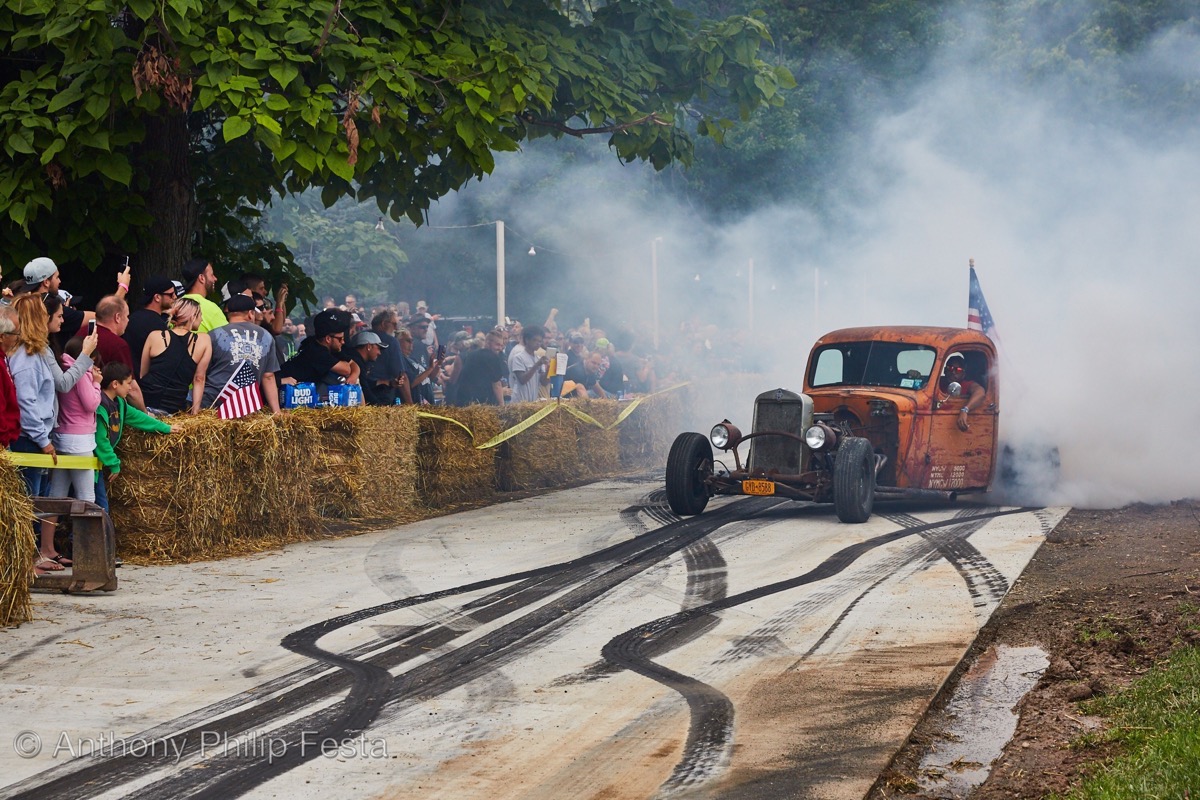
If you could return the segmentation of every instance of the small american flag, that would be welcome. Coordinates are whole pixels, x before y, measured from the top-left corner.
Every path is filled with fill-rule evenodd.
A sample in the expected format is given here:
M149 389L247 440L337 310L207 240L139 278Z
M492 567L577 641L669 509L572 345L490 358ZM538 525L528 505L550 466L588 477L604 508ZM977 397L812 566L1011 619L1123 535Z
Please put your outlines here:
M974 262L972 258L970 269L969 293L967 327L968 329L981 331L995 341L997 337L995 324L982 291L980 283L973 265Z
M249 362L244 360L218 395L216 402L219 403L218 416L223 420L239 418L259 410L263 407L262 399L258 386L258 375Z

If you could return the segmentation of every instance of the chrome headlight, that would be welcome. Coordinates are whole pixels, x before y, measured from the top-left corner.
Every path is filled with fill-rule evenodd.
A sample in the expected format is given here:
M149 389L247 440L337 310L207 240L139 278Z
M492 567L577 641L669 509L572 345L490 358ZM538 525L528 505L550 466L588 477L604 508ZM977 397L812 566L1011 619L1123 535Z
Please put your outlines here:
M838 438L836 431L827 425L819 423L810 427L805 433L805 441L808 447L814 451L828 451L832 450L836 447Z
M715 447L722 450L728 449L730 446L734 446L742 439L741 434L739 429L727 420L714 426L710 432L710 440Z
M826 430L820 426L811 426L805 433L805 441L808 447L813 450L819 450L824 447L827 439Z

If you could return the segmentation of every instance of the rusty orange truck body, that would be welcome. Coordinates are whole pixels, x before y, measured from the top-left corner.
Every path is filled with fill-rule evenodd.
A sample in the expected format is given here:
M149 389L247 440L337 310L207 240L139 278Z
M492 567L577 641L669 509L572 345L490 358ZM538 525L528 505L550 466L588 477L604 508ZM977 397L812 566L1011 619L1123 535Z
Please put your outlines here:
M988 490L996 470L999 387L994 344L984 334L966 329L908 326L846 328L823 336L812 346L800 395L780 387L756 398L752 428L746 435L729 420L716 424L707 439L697 432L679 435L668 458L667 493L672 509L681 514L698 514L715 494L777 495L802 500L833 503L841 520L860 523L869 518L876 497L953 499L957 494ZM942 374L951 356L961 357L966 373ZM974 396L971 410L963 415L963 405ZM739 447L749 445L744 462Z

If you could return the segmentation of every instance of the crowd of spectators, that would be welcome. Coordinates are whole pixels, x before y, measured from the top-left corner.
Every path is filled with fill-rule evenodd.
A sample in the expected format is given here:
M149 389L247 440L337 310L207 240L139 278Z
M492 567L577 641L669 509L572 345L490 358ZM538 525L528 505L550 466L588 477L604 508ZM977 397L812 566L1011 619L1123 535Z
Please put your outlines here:
M182 265L178 278L148 276L132 311L127 296L131 273L127 265L117 274L115 291L96 302L94 312L77 309L61 285L57 264L41 256L25 265L24 278L6 287L0 305L0 445L14 452L50 455L96 455L102 470L20 467L30 496L77 497L107 507L107 484L121 474L117 447L126 426L164 434L174 432L169 415L219 409L252 395L248 409L285 413L284 392L289 385L314 384L316 399L343 385L358 385L366 404L468 405L531 402L551 398L615 398L655 391L663 381L680 377L675 369L663 370L657 353L635 348L635 335L624 330L608 335L585 319L576 327L560 328L556 308L540 326L509 320L489 330L438 331L439 319L424 301L389 303L363 309L351 293L341 305L326 297L320 310L308 317L288 317L286 284L270 296L262 276L247 273L221 287L209 260L194 259ZM36 575L69 568L71 560L55 550L55 519L41 521ZM684 328L672 347L703 354L712 348L708 330Z

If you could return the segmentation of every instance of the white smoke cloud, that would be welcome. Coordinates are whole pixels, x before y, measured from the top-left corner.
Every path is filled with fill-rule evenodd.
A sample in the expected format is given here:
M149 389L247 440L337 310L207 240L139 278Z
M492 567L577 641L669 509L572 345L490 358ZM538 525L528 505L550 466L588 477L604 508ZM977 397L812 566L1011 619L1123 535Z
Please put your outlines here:
M761 389L782 385L798 389L808 349L817 333L844 326L882 324L965 325L969 257L973 257L1003 345L1001 434L1010 441L1059 449L1062 475L1032 478L1026 500L1108 508L1134 501L1158 502L1200 495L1200 323L1193 309L1200 292L1200 154L1193 139L1137 124L1135 111L1065 101L1063 80L1001 83L979 64L975 44L991 34L982 28L960 51L944 53L931 77L904 109L878 120L846 155L836 209L777 204L716 230L691 210L665 203L641 169L608 162L569 173L557 189L513 199L511 224L571 257L578 269L547 277L548 297L570 294L649 320L650 241L658 236L662 318L672 322L695 312L719 324L724 336L732 326L746 327L748 262L755 262L754 340L773 372ZM1181 28L1166 32L1124 65L1150 76L1194 80L1200 73L1200 46L1194 31ZM489 191L533 169L525 152L501 158ZM751 396L722 398L732 419L748 424ZM703 279L689 291L680 290L694 273Z

